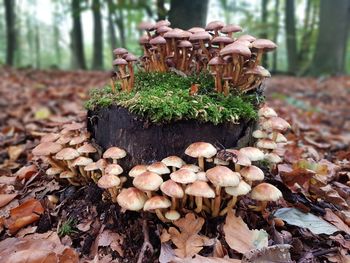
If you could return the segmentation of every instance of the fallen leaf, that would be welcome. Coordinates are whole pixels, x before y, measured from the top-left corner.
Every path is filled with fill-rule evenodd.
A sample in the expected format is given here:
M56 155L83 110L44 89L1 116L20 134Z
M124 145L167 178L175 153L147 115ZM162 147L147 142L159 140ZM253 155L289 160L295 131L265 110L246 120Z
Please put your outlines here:
M295 190L295 184L299 185L301 187L306 191L308 191L310 184L310 180L314 175L315 174L313 171L302 168L295 168L290 172L280 172L280 175L283 181L291 190Z
M17 145L15 146L9 146L8 150L8 154L11 161L16 161L23 152L25 149L24 145Z
M315 194L319 197L323 199L328 202L338 206L341 208L348 209L349 207L347 203L339 194L335 189L333 189L331 185L325 185L320 182L316 182L310 185L310 192Z
M198 234L202 227L205 221L203 218L199 217L192 213L188 213L185 217L178 220L174 222L174 225L178 227L178 229L174 227L170 227L168 231L171 237L171 240L176 247L175 251L175 255L181 258L191 257L198 253L205 246L209 239L206 237Z
M268 245L268 235L265 230L250 230L246 224L241 217L236 217L233 210L228 212L225 223L223 227L224 232L226 241L230 247L238 252L243 254L253 249L265 247Z
M243 261L236 259L225 258L209 257L205 257L198 255L197 255L192 259L183 259L180 261L179 261L176 259L172 262L177 263L240 263Z
M20 180L24 179L27 180L29 179L38 172L37 167L34 165L28 165L30 166L25 166L18 170L15 174L18 178Z
M49 118L51 114L51 112L47 107L43 107L34 112L34 118L37 120L44 120Z
M113 251L115 251L122 257L124 256L124 252L122 248L123 240L125 239L117 233L116 233L110 230L104 230L103 232L98 235L95 241L97 247L105 247L109 246Z
M12 201L17 195L18 194L15 193L11 194L0 194L0 207L2 207L6 205Z
M303 228L309 229L312 233L317 234L325 234L330 235L338 231L339 231L336 227L321 218L314 215L310 213L304 213L294 208L281 208L275 211L274 216L280 218L288 223L288 224L297 226Z
M324 219L325 219L332 224L336 226L339 230L343 231L349 235L350 235L350 227L345 224L341 219L328 208L325 208L326 214L324 215Z
M242 263L279 263L281 262L286 263L290 263L294 262L291 258L289 250L292 246L284 244L278 244L280 245L276 245L262 248L250 251L244 254L242 259Z

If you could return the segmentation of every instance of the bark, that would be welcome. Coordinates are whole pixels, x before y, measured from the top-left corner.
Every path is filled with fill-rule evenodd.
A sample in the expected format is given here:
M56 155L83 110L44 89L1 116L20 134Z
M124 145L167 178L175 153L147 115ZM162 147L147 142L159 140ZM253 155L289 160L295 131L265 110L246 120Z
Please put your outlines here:
M268 23L267 25L268 12L267 10L268 0L262 0L261 3L261 20L262 26L264 29L262 33L260 34L260 38L266 39L267 37L268 39ZM262 65L265 67L267 67L268 62L268 58L266 54L262 59Z
M72 16L73 26L71 34L72 42L71 40L72 50L73 67L81 69L86 69L86 64L84 52L84 47L83 34L81 20L80 0L72 0L71 4L72 12Z
M100 0L93 0L92 6L93 16L93 22L94 26L93 30L94 34L93 43L93 59L92 68L98 70L104 69L103 68L103 29L102 24L101 9Z
M313 75L331 74L332 75L345 73L345 65L346 49L349 31L350 1L348 0L339 0L335 1L329 0L323 0L320 2L319 29L315 53L313 58L313 62L309 73Z
M6 29L7 48L6 53L6 64L12 66L13 66L16 47L16 34L15 19L16 21L15 12L15 0L4 0L5 11Z
M279 8L280 0L275 0L274 18L274 29L273 38L273 42L277 43L277 39L279 31ZM277 55L278 49L276 49L273 53L273 63L272 67L274 73L275 72L277 71Z
M286 20L285 22L286 26L286 37L288 64L288 72L293 74L297 73L298 66L297 55L297 41L296 37L295 20L295 13L294 0L286 0L285 16Z
M171 7L169 13L169 19L171 23L173 28L178 27L182 29L188 29L195 26L199 26L204 27L206 24L207 15L208 7L208 0L193 0L189 1L185 0L171 0Z

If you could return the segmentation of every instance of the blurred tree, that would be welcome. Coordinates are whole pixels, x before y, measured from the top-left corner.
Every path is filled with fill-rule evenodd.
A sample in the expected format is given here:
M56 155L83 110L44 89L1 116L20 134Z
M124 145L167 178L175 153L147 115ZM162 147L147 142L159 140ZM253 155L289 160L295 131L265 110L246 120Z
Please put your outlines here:
M94 34L93 43L93 57L92 68L94 69L101 70L103 67L103 29L102 25L101 8L100 0L93 0L92 4L93 20L93 26L94 26L93 30Z
M166 19L167 11L165 7L165 0L157 0L156 5L157 3L157 17L158 15L157 19L158 21L160 20L164 20Z
M208 4L209 0L192 0L188 1L184 0L171 0L171 4L169 14L169 20L173 27L178 27L182 29L188 29L195 26L199 26L203 27L206 25L206 21L208 8Z
M35 31L34 30L35 36L35 66L37 69L40 68L41 57L41 53L40 36L40 29L37 21L36 20Z
M272 37L273 42L277 43L277 41L279 30L279 12L280 0L275 0L274 15L274 20L273 22L274 26L273 39ZM277 71L277 55L278 49L274 51L272 57L273 55L272 66L272 71L275 72Z
M287 50L288 68L288 72L292 74L298 73L297 72L298 67L297 52L297 42L296 31L295 24L296 26L295 15L295 7L294 5L295 1L293 0L286 0L285 12L285 16L286 38Z
M114 4L112 0L108 0L107 2L108 6L108 26L109 38L112 52L118 45L117 42L117 39L114 24L114 11L115 9Z
M72 59L73 67L73 68L86 69L86 65L84 51L84 47L83 34L81 20L81 13L80 0L72 0L71 5L71 11L73 23L73 26L71 34Z
M267 8L268 4L268 0L261 0L261 18L262 30L260 36L260 38L267 39L268 37L268 25L267 21L268 17L268 12ZM268 59L268 57L267 56L263 56L262 62L262 66L267 67Z
M329 0L322 0L320 3L319 26L318 38L312 64L309 72L311 75L334 74L341 74L345 73L345 65L346 49L350 27L350 0L339 0L335 1Z
M5 12L6 28L7 36L6 34L7 43L6 60L6 64L12 66L14 63L14 59L16 47L16 37L15 16L15 0L4 0Z

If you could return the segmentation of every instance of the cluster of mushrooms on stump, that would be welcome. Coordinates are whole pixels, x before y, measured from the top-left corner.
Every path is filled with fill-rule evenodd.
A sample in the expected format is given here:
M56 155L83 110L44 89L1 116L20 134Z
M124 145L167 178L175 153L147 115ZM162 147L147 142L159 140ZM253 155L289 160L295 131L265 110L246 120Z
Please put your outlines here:
M60 132L45 135L41 140L40 144L33 149L33 154L47 162L51 166L46 172L48 176L53 176L60 180L64 180L73 185L82 185L93 182L105 190L104 197L118 204L125 210L154 212L164 222L177 220L183 212L192 211L207 216L214 216L225 215L229 209L233 208L240 196L248 196L259 203L253 209L264 212L268 201L277 201L283 194L274 186L263 182L265 173L253 163L262 160L268 160L272 166L282 161L277 152L287 141L282 133L290 128L289 124L277 115L275 111L264 105L258 112L259 118L259 129L253 132L253 137L258 139L255 147L246 147L239 149L230 149L218 150L211 144L204 142L194 142L186 148L185 154L198 160L197 164L185 163L179 156L169 156L158 162L136 165L127 174L118 163L118 160L127 156L127 151L114 146L99 154L97 149L89 142L89 135L85 128L85 124L79 123L66 124Z
M278 45L267 39L257 39L249 34L241 35L236 38L234 34L243 30L240 26L231 24L227 25L219 21L209 22L205 28L195 27L185 30L177 28L171 28L169 21L161 20L156 23L148 22L143 22L139 25L139 29L147 32L141 37L139 42L143 49L144 54L139 58L129 52L124 48L117 48L113 51L115 58L113 65L116 71L113 71L111 85L115 93L115 81L119 82L122 91L132 91L135 79L135 65L141 70L148 72L173 72L185 76L198 73L209 70L215 80L215 92L222 93L226 96L232 91L245 92L258 87L263 79L271 76L268 70L258 64L260 64L263 53L274 50Z

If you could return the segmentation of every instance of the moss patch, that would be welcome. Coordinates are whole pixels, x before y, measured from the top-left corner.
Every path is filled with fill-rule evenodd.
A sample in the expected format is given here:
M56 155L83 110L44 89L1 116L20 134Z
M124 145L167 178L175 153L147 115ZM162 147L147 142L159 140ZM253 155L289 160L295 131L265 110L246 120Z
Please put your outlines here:
M234 122L238 122L240 118L251 119L258 117L255 106L259 98L256 94L246 95L231 94L226 97L213 91L214 81L210 74L202 73L198 75L185 77L180 76L174 73L162 73L156 72L150 73L138 72L135 78L135 84L133 92L129 93L118 91L114 94L109 86L99 89L95 89L91 91L90 98L85 104L86 108L92 110L103 107L107 107L113 104L126 108L133 113L156 123L161 123L187 119L185 120L195 119L201 122L210 122L216 124L229 121ZM198 95L190 95L189 91L192 84L199 84Z

